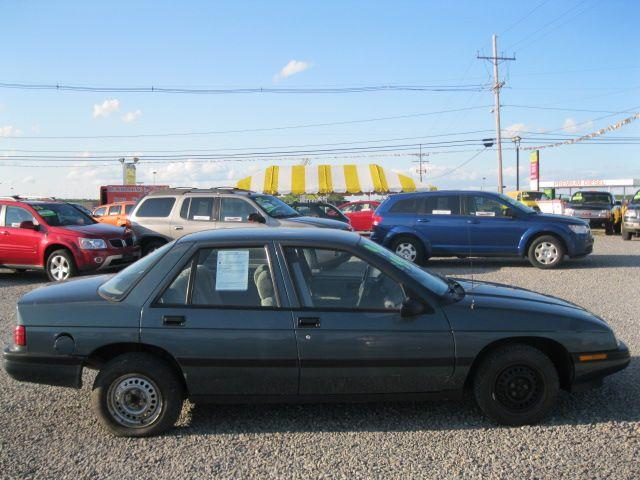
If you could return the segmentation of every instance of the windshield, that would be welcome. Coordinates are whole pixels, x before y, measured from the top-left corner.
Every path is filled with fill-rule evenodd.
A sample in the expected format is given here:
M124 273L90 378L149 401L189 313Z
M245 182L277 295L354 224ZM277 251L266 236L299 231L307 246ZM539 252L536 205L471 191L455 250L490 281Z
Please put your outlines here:
M571 198L571 203L604 203L608 204L612 203L612 198L609 193L601 192L576 192Z
M632 203L640 203L640 190L638 190L635 194L631 202Z
M522 192L520 197L524 200L528 201L547 200L549 199L545 193L544 192L530 191L528 192Z
M67 203L38 203L30 205L43 219L47 225L56 227L60 226L64 227L69 226L85 226L97 223L92 218L77 208Z
M126 294L167 251L172 247L175 242L171 242L152 252L121 271L99 287L98 292L100 295L109 300L121 300Z
M449 284L439 276L430 273L418 267L413 263L399 256L378 244L368 239L362 238L361 243L363 247L381 257L410 276L438 296L444 296L449 290Z
M507 203L512 207L524 212L529 213L536 213L536 212L533 208L529 207L514 199L506 195L502 194L498 194L498 195L503 201Z
M274 218L287 218L300 216L297 211L276 197L269 195L258 194L250 196L268 215Z

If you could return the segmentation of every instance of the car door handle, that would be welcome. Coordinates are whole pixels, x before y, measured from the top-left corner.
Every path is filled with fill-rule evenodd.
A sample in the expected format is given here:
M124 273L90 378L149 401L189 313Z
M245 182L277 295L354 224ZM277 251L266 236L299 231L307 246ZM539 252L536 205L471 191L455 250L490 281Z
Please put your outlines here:
M298 320L298 326L304 328L318 328L320 325L320 318L316 317L299 317Z
M430 220L426 218L419 218L417 221L417 222L424 223L430 222Z
M174 226L172 227L174 231L175 230L182 230L185 228L182 226L177 225L179 226Z
M181 326L185 324L185 317L183 316L176 316L166 315L164 316L163 317L163 325L172 326Z

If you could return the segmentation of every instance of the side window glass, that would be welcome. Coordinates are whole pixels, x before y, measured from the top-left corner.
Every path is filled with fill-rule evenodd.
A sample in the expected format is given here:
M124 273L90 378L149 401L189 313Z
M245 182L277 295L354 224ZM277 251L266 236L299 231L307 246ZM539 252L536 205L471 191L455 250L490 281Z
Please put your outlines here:
M212 221L212 213L214 198L212 197L192 197L190 202L190 206L188 215L188 219L198 221Z
M121 212L121 206L119 205L115 205L110 207L109 206L108 215L119 215Z
M290 247L285 249L289 269L293 276L300 300L305 307L318 308L376 310L399 310L405 296L401 285L359 257L345 251L323 249Z
M257 211L252 205L242 199L229 197L222 197L220 200L220 221L231 222L248 222L248 216L252 213L256 213Z
M253 248L203 249L186 265L160 297L158 303L168 305L188 305L189 285L192 281L190 305L224 307L278 307L275 289L265 247Z
M482 196L473 196L468 198L468 209L470 215L480 217L504 217L507 210L507 206L497 200L490 197Z
M168 217L172 209L175 202L175 198L148 198L141 204L137 211L136 216L141 217L155 217L157 218Z
M35 219L31 213L24 209L19 207L7 206L5 216L5 224L4 226L8 227L19 228L20 224L24 221L30 221L36 223Z
M185 198L182 203L180 213L180 217L184 219L187 219L191 200L190 198Z
M451 195L445 196L439 195L437 196L430 196L425 199L424 209L426 214L435 215L459 215L460 213L459 196Z
M127 204L125 207L125 213L126 215L130 215L135 205L131 204Z
M390 213L417 213L418 209L419 200L416 198L408 198L397 201L393 204L389 210Z
M95 216L104 216L106 212L106 208L105 207L101 207L101 208L96 209L94 213Z

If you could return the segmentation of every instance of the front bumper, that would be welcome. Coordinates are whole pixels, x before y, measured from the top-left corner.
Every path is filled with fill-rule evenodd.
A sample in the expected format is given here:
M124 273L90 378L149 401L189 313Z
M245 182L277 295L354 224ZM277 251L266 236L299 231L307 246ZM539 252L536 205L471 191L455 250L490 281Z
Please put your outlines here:
M63 355L36 355L14 350L10 347L6 347L3 353L3 360L4 368L8 375L18 381L66 387L81 388L83 363L81 358Z
M629 220L627 220L623 221L623 227L627 232L631 232L640 233L640 219L634 218L633 221Z
M99 250L82 250L80 253L81 258L78 264L78 269L83 272L92 271L104 271L128 265L139 259L141 255L140 247L136 246L122 248L114 248Z
M623 342L619 342L617 349L608 351L596 352L585 352L572 354L574 366L574 378L573 385L578 386L585 384L597 382L607 376L624 369L629 365L631 359L629 349Z

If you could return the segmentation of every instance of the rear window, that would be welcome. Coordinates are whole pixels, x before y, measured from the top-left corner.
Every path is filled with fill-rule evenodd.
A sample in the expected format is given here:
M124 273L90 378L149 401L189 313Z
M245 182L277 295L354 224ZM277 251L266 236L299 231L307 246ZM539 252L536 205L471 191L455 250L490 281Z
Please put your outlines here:
M175 198L148 198L141 204L136 213L136 217L168 217L175 202Z

